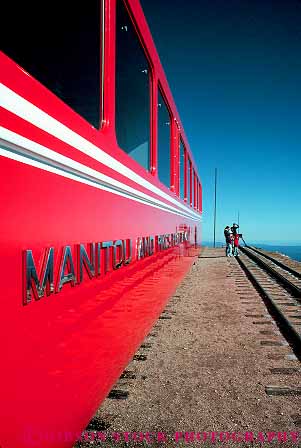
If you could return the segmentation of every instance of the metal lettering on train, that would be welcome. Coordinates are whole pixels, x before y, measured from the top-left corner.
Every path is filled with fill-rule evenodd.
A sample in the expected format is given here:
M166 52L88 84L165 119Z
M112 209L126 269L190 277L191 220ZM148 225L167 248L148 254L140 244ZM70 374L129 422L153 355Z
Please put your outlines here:
M74 253L76 258L75 264L73 252L70 245L64 246L61 253L61 258L56 274L55 271L54 248L50 247L45 250L43 265L39 276L37 272L32 250L27 250L23 252L24 262L24 285L23 304L27 306L33 299L38 300L53 293L59 293L65 284L70 283L71 287L81 284L84 276L83 273L85 269L90 279L104 275L111 270L116 270L131 263L133 255L132 239L121 240L121 239L115 241L107 241L88 244L88 253L84 244L76 244ZM175 246L181 243L189 241L189 231L183 231L174 233L143 237L138 237L136 241L136 259L138 260Z

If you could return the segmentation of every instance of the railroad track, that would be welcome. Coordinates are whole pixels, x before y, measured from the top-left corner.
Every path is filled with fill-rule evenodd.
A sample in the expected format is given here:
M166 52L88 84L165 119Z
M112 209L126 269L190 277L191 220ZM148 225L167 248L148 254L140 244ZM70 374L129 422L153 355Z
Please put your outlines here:
M270 256L264 254L259 250L252 247L248 246L246 247L241 247L240 250L260 266L272 277L276 279L280 283L297 298L301 301L301 274L293 269Z
M249 247L241 247L241 256L237 258L238 262L246 272L252 281L263 296L271 312L280 324L285 335L293 344L296 353L300 358L301 354L301 277L299 273L295 271L291 272L293 270L285 265L279 266L280 262L276 263L273 257L266 256L256 249Z
M295 270L289 266L275 258L265 253L259 249L255 247L251 246L247 246L247 247L255 252L260 255L271 261L277 265L282 268L286 271L290 273L297 278L301 279L301 273Z

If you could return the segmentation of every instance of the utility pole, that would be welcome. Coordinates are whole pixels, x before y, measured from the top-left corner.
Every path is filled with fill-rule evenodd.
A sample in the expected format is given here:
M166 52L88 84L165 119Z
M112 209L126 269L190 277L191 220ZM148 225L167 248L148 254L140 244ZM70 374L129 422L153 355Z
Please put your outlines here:
M217 168L215 168L215 190L214 197L215 195L214 206L214 249L216 245L216 206L217 188Z

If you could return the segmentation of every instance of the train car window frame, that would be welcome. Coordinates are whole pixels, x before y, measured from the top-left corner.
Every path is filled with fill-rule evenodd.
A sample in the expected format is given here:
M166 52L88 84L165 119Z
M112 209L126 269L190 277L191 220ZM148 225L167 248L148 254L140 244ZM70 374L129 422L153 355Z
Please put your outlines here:
M157 88L157 151L157 173L159 181L164 185L171 191L172 185L172 176L173 172L172 159L172 131L173 115L172 111L170 107L163 88L159 82ZM167 112L169 121L164 123L164 125L168 125L169 130L168 135L168 151L165 152L160 150L161 147L159 143L160 134L159 111L159 106L161 109L160 96L162 100L165 107L165 111ZM161 174L163 167L168 168L168 172L166 176L166 171L160 178L160 166L161 168ZM168 158L167 163L162 163L162 158L164 162L164 157L159 156L163 154L167 154ZM166 183L164 180L166 177ZM160 110L163 111L163 108Z
M101 52L101 56L100 54L101 59L100 76L101 76L100 81L101 90L100 95L100 116L99 131L105 123L104 109L105 105L104 106L105 100L105 92L104 94L105 88L104 86L105 82L105 47L106 43L105 38L105 22L106 18L105 9L105 0L100 0L100 9L101 13L100 18L100 29L101 33L100 37L101 41L100 44Z
M191 205L191 183L192 163L190 158L187 154L187 202L190 207Z
M194 208L197 209L197 175L195 171L194 187L195 193L195 195Z
M116 141L119 148L143 168L150 173L152 172L153 150L152 137L153 133L152 129L153 105L153 97L152 93L153 79L153 66L152 62L138 28L128 3L124 0L117 0L116 3L115 46L116 51L115 64L115 131ZM118 108L120 105L116 104L120 97L118 93L118 64L122 61L118 56L118 13L117 9L121 4L126 14L127 23L123 26L125 31L130 30L135 38L131 43L138 44L140 55L143 55L146 66L141 67L140 73L147 75L147 87L144 91L147 98L147 106L144 111L148 116L144 123L147 138L141 145L131 148L123 142L120 133L119 126L124 127L124 121L118 117ZM135 96L141 99L141 95L137 95L137 85L136 83ZM147 152L142 146L147 142ZM131 154L134 150L138 154ZM137 120L133 120L132 123L138 122ZM128 117L128 113L124 114L124 116ZM139 117L141 117L141 110L139 113ZM140 146L142 151L138 152Z
M199 182L198 191L199 189L199 205L198 209L200 213L202 210L202 189L201 182Z
M185 145L181 136L180 135L179 142L178 154L179 160L178 165L179 165L178 169L179 177L179 197L184 201L186 196L185 191L186 190L185 185L186 181L185 174L185 165L186 153L186 149ZM183 149L183 153L182 154L181 149ZM183 163L180 162L183 160Z
M194 208L195 198L195 172L194 165L192 165L191 178L191 207Z
M194 184L195 192L195 200L194 207L197 211L198 194L197 191L198 193L197 185L198 185L197 181L198 183L197 179L197 175L195 172L195 180Z
M103 87L104 53L104 0L95 0L93 5L90 1L83 11L79 6L61 8L60 15L55 12L56 5L52 5L48 12L47 22L38 19L38 13L44 18L44 10L38 8L36 2L27 2L18 6L19 10L17 15L10 9L4 9L2 13L5 20L5 13L16 20L14 27L19 31L19 37L9 38L3 42L1 50L28 74L93 127L99 130L103 120L103 108L104 96ZM14 8L8 4L5 8Z

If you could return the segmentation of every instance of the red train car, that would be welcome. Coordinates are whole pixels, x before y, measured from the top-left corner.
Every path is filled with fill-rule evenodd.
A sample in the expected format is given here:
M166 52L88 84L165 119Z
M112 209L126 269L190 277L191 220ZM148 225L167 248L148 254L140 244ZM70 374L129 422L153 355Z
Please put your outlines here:
M3 5L1 12L0 95L0 176L1 221L0 244L1 299L0 330L1 349L0 414L0 447L19 448L35 446L63 448L72 446L76 437L84 428L121 373L160 314L170 296L193 262L201 236L201 185L195 163L148 27L138 0L92 0L86 3L53 1L48 3L30 1Z

